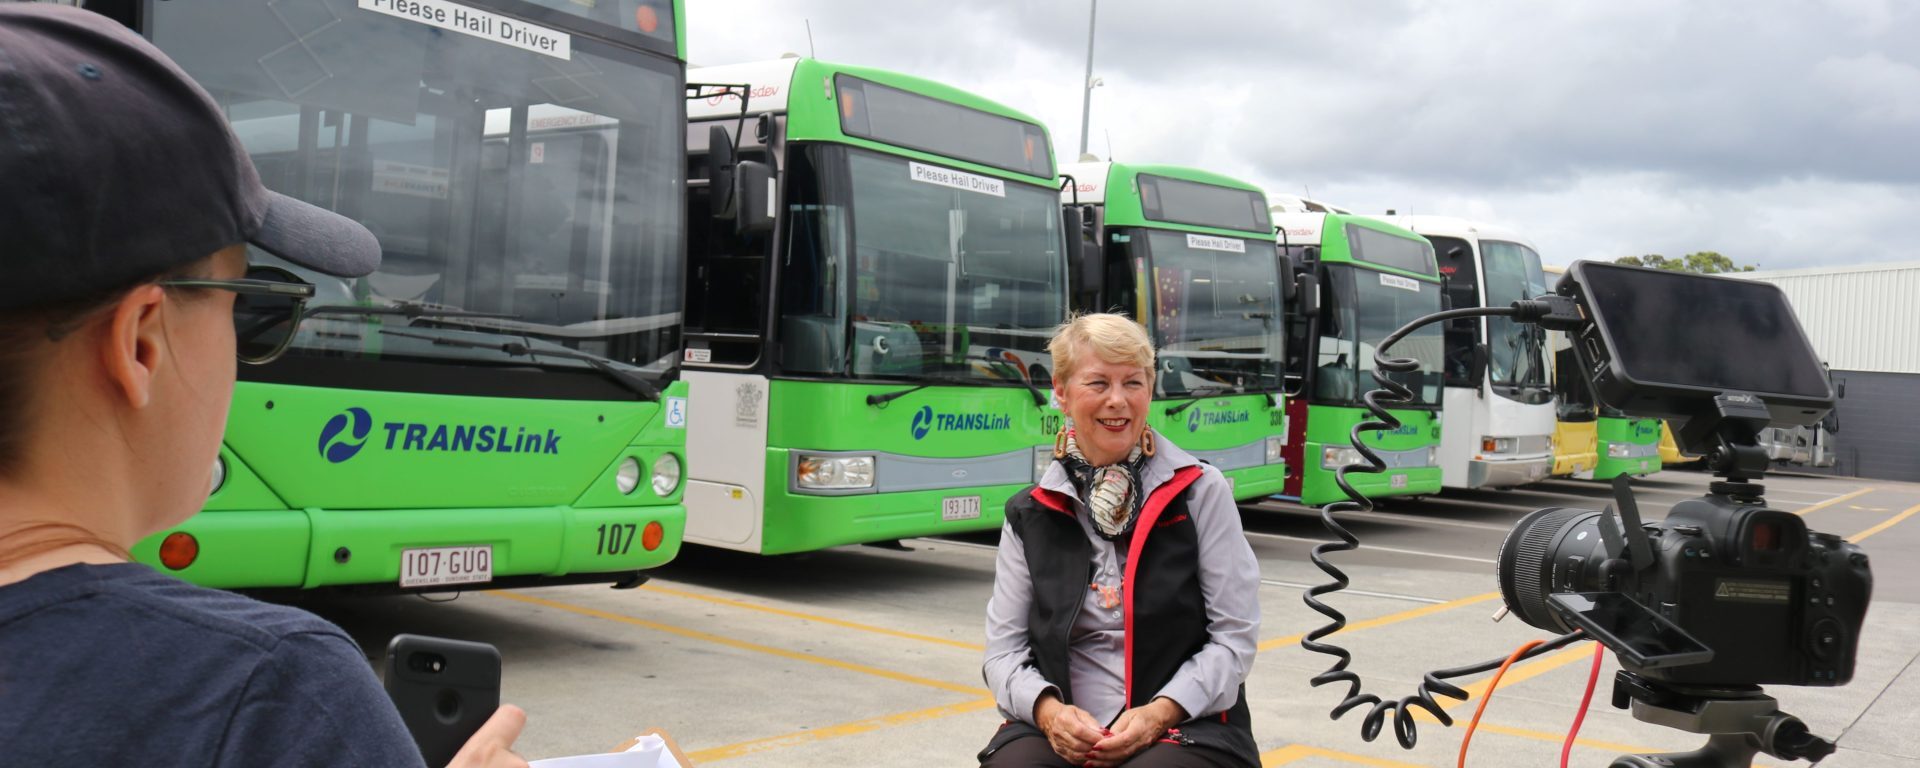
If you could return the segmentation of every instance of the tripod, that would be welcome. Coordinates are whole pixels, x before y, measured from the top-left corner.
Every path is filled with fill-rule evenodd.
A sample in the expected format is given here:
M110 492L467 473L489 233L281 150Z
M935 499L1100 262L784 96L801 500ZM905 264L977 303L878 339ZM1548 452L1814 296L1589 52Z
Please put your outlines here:
M1777 701L1757 686L1706 688L1664 685L1623 670L1616 674L1612 702L1615 708L1630 708L1635 719L1683 731L1710 735L1704 747L1690 752L1625 755L1615 759L1608 768L1747 768L1760 752L1785 760L1806 759L1815 764L1835 751L1835 743L1811 734L1802 721L1777 709Z

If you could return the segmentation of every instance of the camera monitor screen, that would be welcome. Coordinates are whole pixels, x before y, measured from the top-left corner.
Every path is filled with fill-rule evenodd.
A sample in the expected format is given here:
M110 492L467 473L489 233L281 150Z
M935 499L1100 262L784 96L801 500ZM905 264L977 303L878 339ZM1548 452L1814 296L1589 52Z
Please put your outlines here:
M1608 405L1636 414L1684 416L1691 410L1684 402L1732 392L1754 394L1767 401L1777 422L1810 423L1831 409L1834 398L1823 368L1783 292L1769 283L1590 262L1576 263L1563 281L1562 292L1573 284L1593 324L1578 331L1576 352L1593 375L1597 391Z
M1713 659L1713 651L1670 621L1621 593L1604 593L1556 593L1549 595L1549 605L1569 623L1581 629L1616 653L1624 663L1642 670L1705 663Z

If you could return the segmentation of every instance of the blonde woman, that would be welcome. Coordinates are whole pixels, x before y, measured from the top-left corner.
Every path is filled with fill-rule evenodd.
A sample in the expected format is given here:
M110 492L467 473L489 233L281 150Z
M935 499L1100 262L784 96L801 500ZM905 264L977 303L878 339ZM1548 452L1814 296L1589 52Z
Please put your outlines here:
M978 757L984 767L1045 766L1174 766L1251 768L1259 763L1243 687L1257 646L1259 571L1225 478L1147 426L1154 386L1155 352L1142 327L1121 314L1080 315L1057 330L1048 347L1055 367L1054 393L1067 418L1055 445L1055 459L1037 485L1009 500L998 554L994 593L988 606L985 676L1006 721Z

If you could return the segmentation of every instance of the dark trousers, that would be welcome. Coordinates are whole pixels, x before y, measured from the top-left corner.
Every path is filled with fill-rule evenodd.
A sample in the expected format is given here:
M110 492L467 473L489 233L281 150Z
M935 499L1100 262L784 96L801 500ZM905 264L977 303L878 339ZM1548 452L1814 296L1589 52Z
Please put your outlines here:
M1204 747L1194 746L1189 747L1168 743L1156 743L1123 764L1128 768L1239 768L1230 754ZM981 764L982 768L1080 768L1069 763L1054 752L1049 742L1042 736L1035 735L1016 739L997 750Z

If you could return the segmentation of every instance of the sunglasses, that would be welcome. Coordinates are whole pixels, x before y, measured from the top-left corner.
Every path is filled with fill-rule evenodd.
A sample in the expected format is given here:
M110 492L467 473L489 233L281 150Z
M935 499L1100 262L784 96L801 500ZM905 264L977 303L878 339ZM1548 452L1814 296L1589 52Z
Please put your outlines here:
M236 339L236 352L241 363L264 364L279 358L290 345L307 301L315 295L315 287L287 270L268 266L250 266L243 280L176 279L161 281L160 286L224 290L237 294L233 311Z

